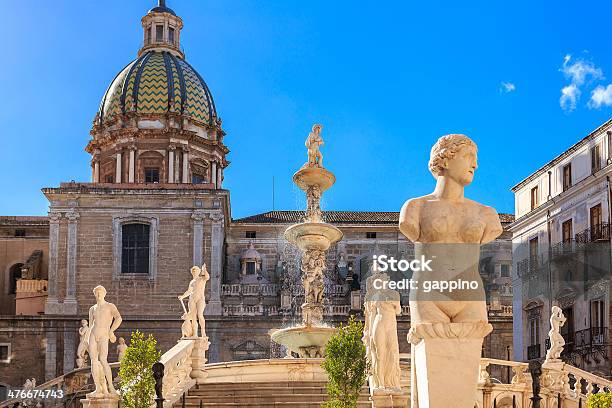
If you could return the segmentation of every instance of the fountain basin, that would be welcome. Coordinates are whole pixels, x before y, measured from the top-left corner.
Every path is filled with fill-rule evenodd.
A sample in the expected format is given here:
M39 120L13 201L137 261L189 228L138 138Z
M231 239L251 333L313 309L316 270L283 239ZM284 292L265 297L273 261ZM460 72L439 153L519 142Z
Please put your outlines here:
M290 242L295 244L302 250L312 249L327 250L330 246L332 244L338 241L342 238L343 234L338 228L330 224L313 222L309 222L289 226L284 233L285 238Z
M322 167L309 167L307 166L302 168L293 175L293 181L302 191L307 191L310 186L318 185L321 191L322 192L330 188L336 181L334 174Z
M329 327L304 325L300 326L274 330L273 328L269 333L272 340L284 346L293 352L298 354L302 358L308 358L323 357L326 344L331 336L337 332L337 328Z

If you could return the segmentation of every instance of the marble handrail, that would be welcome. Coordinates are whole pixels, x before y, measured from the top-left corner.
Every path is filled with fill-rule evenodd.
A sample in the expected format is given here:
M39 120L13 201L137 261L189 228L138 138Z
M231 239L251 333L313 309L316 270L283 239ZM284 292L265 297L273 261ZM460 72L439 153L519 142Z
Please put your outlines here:
M161 356L160 361L164 366L164 372L162 390L164 398L164 407L171 407L187 391L196 383L195 379L191 378L192 364L192 352L194 348L196 340L187 339L181 340L173 347Z

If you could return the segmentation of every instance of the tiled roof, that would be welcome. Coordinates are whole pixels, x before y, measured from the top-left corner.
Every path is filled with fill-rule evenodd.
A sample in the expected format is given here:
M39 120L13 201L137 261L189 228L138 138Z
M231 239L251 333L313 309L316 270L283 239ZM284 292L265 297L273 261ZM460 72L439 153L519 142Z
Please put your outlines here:
M109 87L102 100L99 113L102 122L116 115L131 112L135 112L139 114L156 114L175 113L188 116L197 121L209 124L213 124L216 119L216 109L209 88L195 69L184 60L166 51L148 51L129 64L118 74Z
M399 212L383 212L361 211L324 211L323 216L324 220L329 223L338 224L346 223L347 224L397 224L399 221ZM271 211L237 219L232 221L239 224L260 223L270 224L273 223L297 223L302 221L304 217L304 211ZM502 213L499 214L501 223L510 223L514 221L514 215Z

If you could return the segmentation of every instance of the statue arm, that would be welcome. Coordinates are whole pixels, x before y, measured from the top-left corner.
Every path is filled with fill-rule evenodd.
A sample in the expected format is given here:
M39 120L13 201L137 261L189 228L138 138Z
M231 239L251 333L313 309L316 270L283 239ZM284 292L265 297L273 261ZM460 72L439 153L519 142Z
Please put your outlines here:
M485 244L491 242L500 235L503 231L499 217L498 213L494 208L486 206L483 211L483 217L486 224L485 230L481 240L481 244Z
M89 337L92 329L95 322L95 318L94 311L95 306L91 306L89 310L89 315L88 326L84 339L85 343L89 343Z
M190 296L194 292L193 285L194 284L190 283L188 288L183 294L179 296L179 299L183 299Z
M417 242L420 236L419 213L419 207L418 203L415 198L407 201L402 207L400 214L399 221L399 229L402 234L406 236L409 240L413 242Z
M118 327L119 327L122 322L122 318L118 310L115 305L113 305L112 310L112 315L114 319L113 323L110 330L112 334Z

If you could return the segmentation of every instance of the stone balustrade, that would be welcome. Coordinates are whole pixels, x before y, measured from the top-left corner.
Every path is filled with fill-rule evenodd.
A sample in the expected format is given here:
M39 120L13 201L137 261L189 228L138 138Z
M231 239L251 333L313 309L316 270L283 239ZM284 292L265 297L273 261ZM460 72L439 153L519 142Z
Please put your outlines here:
M222 284L222 295L227 296L268 296L273 297L279 295L279 285L275 284Z
M530 407L532 403L530 399L533 395L532 384L532 378L528 368L528 363L483 358L480 363L479 386L479 407L488 408L504 406ZM562 362L544 363L542 367L542 374L540 378L541 389L540 394L542 407L556 407L559 403L565 408L587 407L588 396L600 392L610 392L612 388L612 381L597 376ZM493 365L502 368L498 372L512 370L513 375L510 381L502 382L502 378L497 378L491 375Z
M238 305L223 305L223 316L273 316L278 315L278 307L275 305L264 305L260 304L256 305L245 305L242 304Z
M349 305L326 305L324 311L324 315L329 316L347 316L351 310L351 306Z
M19 279L16 283L16 293L46 293L48 284L47 280L20 279Z
M192 366L192 353L194 349L196 340L182 340L161 356L160 361L164 366L164 371L162 391L165 400L163 404L164 408L172 406L187 391L196 384L196 380L191 378Z

